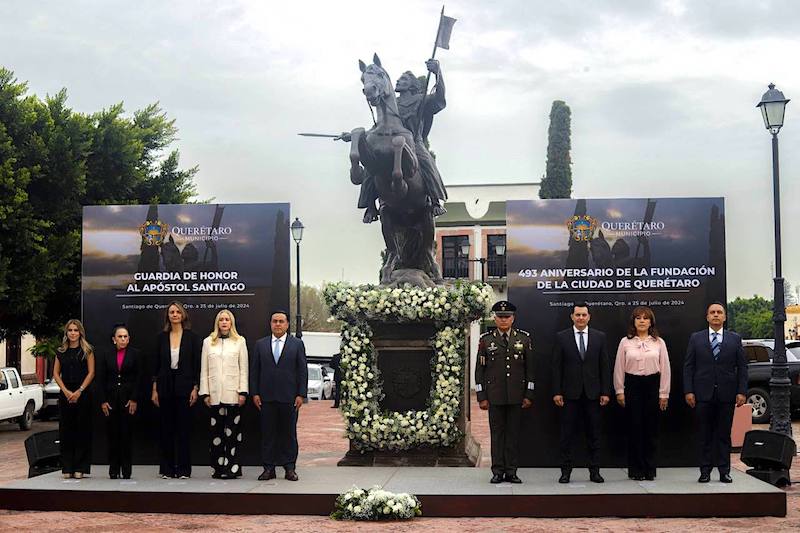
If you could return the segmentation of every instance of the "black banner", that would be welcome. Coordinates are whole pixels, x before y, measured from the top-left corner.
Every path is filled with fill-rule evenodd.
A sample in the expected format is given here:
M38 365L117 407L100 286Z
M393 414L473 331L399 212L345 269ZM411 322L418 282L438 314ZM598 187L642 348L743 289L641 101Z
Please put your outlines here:
M573 326L569 317L574 301L587 301L591 314L590 326L606 332L612 369L619 340L624 337L632 308L645 304L653 309L659 331L669 350L672 379L668 410L659 417L659 466L684 466L698 464L692 415L683 399L682 368L689 334L706 327L705 310L710 301L726 301L724 206L723 198L664 198L656 199L603 199L512 201L507 202L509 299L519 307L515 325L532 333L537 364L534 407L524 413L521 441L521 465L526 466L559 466L559 412L553 403L551 359L556 332ZM613 401L603 409L603 465L626 465L626 425L624 411ZM585 461L585 446L582 439L575 449L576 465Z
M269 313L276 308L289 309L289 204L190 204L186 205L164 205L86 206L83 219L82 313L88 339L99 353L112 349L111 327L118 322L127 323L132 345L151 358L157 334L163 329L166 306L172 301L181 301L189 313L193 331L203 338L210 334L214 318L220 309L227 308L235 315L237 331L247 338L248 349L252 352L256 340L269 333ZM149 400L149 383L143 383L145 401L141 401L134 462L158 463L157 442L158 418ZM194 464L208 464L208 409L198 404L194 411L193 458ZM247 440L243 443L243 462L261 463L258 457L259 436L255 412L247 408L244 422ZM97 415L95 427L94 463L106 463L106 449L102 415Z

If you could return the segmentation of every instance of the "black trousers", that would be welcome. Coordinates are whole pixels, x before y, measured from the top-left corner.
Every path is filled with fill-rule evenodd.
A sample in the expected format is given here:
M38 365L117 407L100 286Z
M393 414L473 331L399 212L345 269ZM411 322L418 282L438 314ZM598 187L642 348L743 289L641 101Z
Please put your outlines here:
M336 386L336 391L334 397L334 407L339 407L340 402L341 386L341 379L337 380L335 380Z
M219 404L211 406L211 417L210 421L211 427L210 464L214 470L214 474L238 477L242 476L241 465L236 457L242 442L242 434L240 429L241 409L238 405Z
M118 396L109 402L111 409L107 421L107 433L109 468L109 475L130 478L132 471L132 433L134 417L125 406L128 400L122 401Z
M659 396L660 374L653 374L645 376L639 376L626 373L624 385L626 409L628 422L628 477L641 476L656 476L656 450L659 410Z
M92 428L91 422L92 416L91 409L92 401L89 392L83 392L76 403L69 403L64 393L59 393L59 410L60 414L59 427L60 453L63 473L68 474L79 472L85 474L90 474L91 458ZM69 390L78 390L80 384L68 386Z
M726 474L730 472L731 437L731 429L734 415L735 403L716 401L716 391L711 401L697 402L696 408L700 432L700 469L702 473L710 473L713 467L717 467L720 474Z
M586 438L589 455L588 465L590 469L599 469L600 451L600 410L599 399L588 399L583 392L581 398L574 400L565 399L561 415L560 441L561 463L561 469L572 469L572 449L579 433L582 428Z
M295 469L298 452L298 444L296 427L297 423L297 411L292 403L270 402L263 402L260 414L262 441L262 461L265 468L273 468L277 465L289 470Z
M177 396L169 395L160 399L161 431L161 461L159 474L171 477L191 476L190 439L193 414L189 405L189 399L188 395Z
M494 474L515 474L518 466L518 450L519 432L522 408L519 404L500 405L490 404L489 411L489 421L491 437L491 452L492 464L491 469Z

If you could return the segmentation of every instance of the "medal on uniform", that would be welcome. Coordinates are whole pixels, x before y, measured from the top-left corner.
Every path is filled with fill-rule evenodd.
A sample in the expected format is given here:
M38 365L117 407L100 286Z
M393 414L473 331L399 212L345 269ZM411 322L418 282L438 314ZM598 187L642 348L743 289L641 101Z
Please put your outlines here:
M519 354L517 353L514 354L514 358L515 360L519 359Z
M520 341L517 341L514 346L515 349L520 351L523 350L524 346Z

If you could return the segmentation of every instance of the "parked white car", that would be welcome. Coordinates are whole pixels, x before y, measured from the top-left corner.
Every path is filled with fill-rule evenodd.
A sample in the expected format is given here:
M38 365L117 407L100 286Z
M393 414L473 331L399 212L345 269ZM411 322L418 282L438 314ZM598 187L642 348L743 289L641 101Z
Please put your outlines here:
M308 386L307 395L309 399L323 400L332 398L332 385L330 379L324 379L323 373L321 365L312 363L307 363L308 373Z
M0 369L0 422L5 421L17 422L21 430L25 431L31 428L35 413L39 411L43 404L43 388L40 384L28 385L23 385L21 378L16 368L10 367Z
M60 394L60 388L54 379L52 378L44 383L44 403L42 408L38 414L40 420L47 420L59 417L59 407L58 402Z

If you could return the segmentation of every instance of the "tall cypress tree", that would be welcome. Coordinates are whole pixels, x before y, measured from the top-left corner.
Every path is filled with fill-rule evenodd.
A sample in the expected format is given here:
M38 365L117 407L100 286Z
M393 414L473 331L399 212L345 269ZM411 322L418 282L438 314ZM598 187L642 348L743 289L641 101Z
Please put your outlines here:
M558 198L570 198L572 190L571 158L570 154L571 144L571 111L569 107L564 101L557 100L553 102L550 114L550 124L548 134L548 143L546 167L546 174L541 183L539 197L543 199Z

